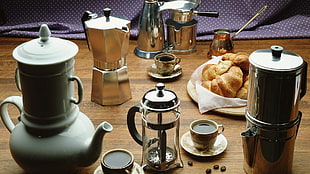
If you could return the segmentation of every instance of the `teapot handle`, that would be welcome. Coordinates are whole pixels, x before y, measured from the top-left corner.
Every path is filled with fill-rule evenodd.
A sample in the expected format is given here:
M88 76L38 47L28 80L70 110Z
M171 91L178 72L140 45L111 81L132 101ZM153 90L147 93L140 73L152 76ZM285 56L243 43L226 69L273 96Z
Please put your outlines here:
M136 106L131 107L128 112L127 117L127 123L128 129L131 135L136 142L142 146L143 145L142 136L138 133L135 123L135 116L136 112L140 112L141 114L142 107L140 105L136 105Z
M83 95L83 86L81 80L76 76L72 76L68 79L71 81L76 81L78 86L78 99L72 98L71 97L71 102L75 103L73 104L78 104L82 101Z
M11 119L9 114L8 111L8 104L12 104L16 106L20 113L22 112L22 106L23 108L22 99L20 96L10 96L1 102L0 106L0 110L1 118L6 127L9 130L10 134L13 130L15 126L15 125Z

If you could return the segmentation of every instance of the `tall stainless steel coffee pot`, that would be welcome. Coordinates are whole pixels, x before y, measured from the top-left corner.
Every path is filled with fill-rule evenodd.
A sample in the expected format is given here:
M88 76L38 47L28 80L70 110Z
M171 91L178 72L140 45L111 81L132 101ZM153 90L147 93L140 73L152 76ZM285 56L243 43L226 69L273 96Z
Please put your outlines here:
M88 43L93 55L94 63L92 81L92 87L91 100L102 105L114 105L121 104L131 99L131 94L128 74L127 69L126 57L128 53L128 49L130 32L130 21L126 19L110 16L111 9L105 8L103 17L97 17L97 15L88 11L84 13L82 20L86 34Z
M299 104L301 99L306 93L307 65L299 55L285 50L280 46L272 46L271 49L258 50L252 53L249 57L250 62L249 85L248 103L246 113L247 124L245 132L241 133L243 145L244 158L244 169L247 174L271 174L276 173L287 174L291 173L294 150L294 146L297 133L301 119L301 112L298 111Z

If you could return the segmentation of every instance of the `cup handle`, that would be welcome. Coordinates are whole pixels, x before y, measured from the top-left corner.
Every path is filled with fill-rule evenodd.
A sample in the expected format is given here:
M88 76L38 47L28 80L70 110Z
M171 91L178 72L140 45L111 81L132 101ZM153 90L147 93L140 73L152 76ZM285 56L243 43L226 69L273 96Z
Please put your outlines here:
M176 64L179 64L181 62L181 58L180 57L176 57Z
M128 112L127 117L127 123L128 129L132 137L136 142L142 146L143 145L142 136L138 133L135 122L135 118L136 112L140 112L141 114L142 107L140 105L136 105L136 106L131 107Z
M20 78L19 70L18 66L15 70L15 83L18 90L21 91L21 87Z
M69 100L75 104L78 104L82 101L83 97L83 86L81 80L76 76L72 76L68 79L71 81L76 81L78 86L78 99L72 98Z
M221 124L219 124L218 127L218 134L222 134L224 131L224 126Z
M20 96L10 96L1 102L0 106L0 110L1 118L6 127L9 131L11 133L15 127L15 125L11 119L9 114L8 111L8 104L12 104L16 106L20 113L22 112L22 106L23 108L22 99Z

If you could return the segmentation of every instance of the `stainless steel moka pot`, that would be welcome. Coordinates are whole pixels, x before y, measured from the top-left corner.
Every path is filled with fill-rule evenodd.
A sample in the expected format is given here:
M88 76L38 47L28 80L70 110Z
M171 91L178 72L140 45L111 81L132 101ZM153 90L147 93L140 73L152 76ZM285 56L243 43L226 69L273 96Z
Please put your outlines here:
M91 51L92 51L94 62L92 80L92 85L91 100L96 103L103 105L116 105L121 104L132 98L131 93L129 79L127 69L126 57L128 53L130 30L130 21L126 19L110 16L111 10L112 9L106 8L102 17L97 17L97 15L88 11L85 12L82 18L83 25L85 30L88 44Z
M193 3L194 4L193 9L189 9L185 10L185 9L180 10L176 9L170 10L170 17L165 21L167 28L167 39L169 51L175 53L182 54L186 54L194 52L196 49L196 45L197 25L198 21L193 17L197 15L199 16L214 17L218 17L218 12L206 11L196 11L195 9L199 7L201 1L199 0L188 0L188 1ZM180 1L178 0L173 0L176 1Z
M247 121L245 132L241 133L243 146L244 160L244 169L247 174L272 174L276 173L287 174L291 173L294 153L294 146L302 114L298 109L301 98L305 95L306 91L307 77L307 64L299 55L285 50L280 46L272 46L271 49L258 50L252 53L249 57L250 64L249 81L248 102L245 116Z
M155 0L144 0L144 4L140 18L139 27L139 32L137 42L137 46L134 51L135 55L144 58L152 58L156 55L163 52L168 48L165 44L165 38L163 21L161 12L165 10L178 10L182 11L184 10L193 9L196 5L195 3L188 1L183 0L179 1L170 1L166 2Z

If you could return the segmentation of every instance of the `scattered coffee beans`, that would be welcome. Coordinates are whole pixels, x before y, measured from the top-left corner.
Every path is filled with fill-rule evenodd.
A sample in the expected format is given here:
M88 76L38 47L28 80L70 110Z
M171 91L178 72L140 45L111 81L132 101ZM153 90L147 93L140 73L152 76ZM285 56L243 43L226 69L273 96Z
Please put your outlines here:
M193 162L192 161L188 161L188 165L191 166L193 165Z
M209 168L207 169L206 170L206 174L209 174L213 171Z
M223 166L219 169L223 172L226 171L226 167L224 166Z
M219 169L219 165L215 165L214 164L213 169L217 169L215 170Z

